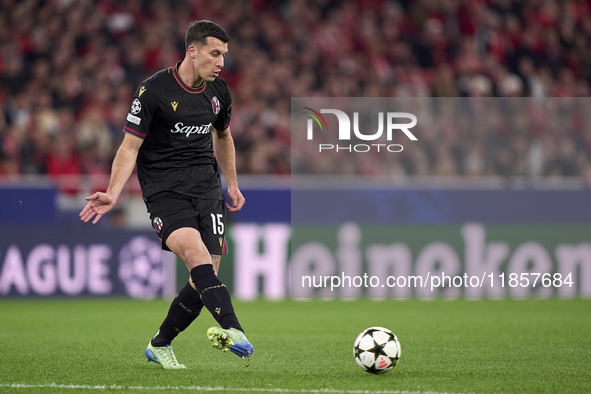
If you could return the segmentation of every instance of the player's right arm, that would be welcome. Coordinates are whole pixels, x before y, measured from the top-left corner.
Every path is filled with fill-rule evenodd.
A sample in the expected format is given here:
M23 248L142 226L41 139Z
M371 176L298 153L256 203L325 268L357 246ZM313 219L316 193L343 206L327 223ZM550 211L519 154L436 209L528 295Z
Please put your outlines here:
M115 205L122 191L125 184L133 172L140 146L142 145L143 139L126 132L124 138L117 152L113 162L110 181L106 192L97 192L85 198L88 202L79 215L82 221L87 222L94 217L93 224L97 223L103 215L109 212Z
M157 97L154 93L155 89L149 83L144 82L137 89L129 112L126 119L127 121L123 129L125 135L113 161L109 185L106 192L97 192L85 198L88 202L79 215L82 221L87 222L94 217L93 224L97 223L103 215L107 213L114 207L125 184L133 172L141 145L148 134L153 115L157 109Z

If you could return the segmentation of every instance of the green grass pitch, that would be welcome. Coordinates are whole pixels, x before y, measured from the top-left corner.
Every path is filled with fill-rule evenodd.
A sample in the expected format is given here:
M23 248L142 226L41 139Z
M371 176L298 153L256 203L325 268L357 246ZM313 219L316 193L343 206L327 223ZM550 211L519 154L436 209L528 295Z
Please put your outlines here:
M177 357L189 369L178 371L166 371L156 364L147 362L143 353L149 339L156 331L168 308L167 300L139 301L124 299L71 299L0 300L0 393L73 393L111 391L146 393L212 391L216 392L341 393L379 392L386 393L583 393L591 391L591 300L434 300L280 301L235 302L235 309L256 351L248 362L231 354L212 349L205 333L207 328L216 323L207 311L172 343ZM352 344L359 332L374 325L391 328L401 340L402 358L393 370L382 375L374 375L364 372L356 365L352 355Z

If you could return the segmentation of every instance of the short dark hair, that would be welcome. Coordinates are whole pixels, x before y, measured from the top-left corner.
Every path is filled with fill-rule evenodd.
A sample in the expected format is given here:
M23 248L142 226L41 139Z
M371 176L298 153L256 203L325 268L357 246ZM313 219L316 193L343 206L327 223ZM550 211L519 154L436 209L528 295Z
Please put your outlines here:
M207 20L202 20L200 21L196 21L191 24L187 30L185 37L185 41L186 51L189 47L192 44L203 45L207 44L207 37L214 37L219 39L226 44L231 39L223 28L214 22Z

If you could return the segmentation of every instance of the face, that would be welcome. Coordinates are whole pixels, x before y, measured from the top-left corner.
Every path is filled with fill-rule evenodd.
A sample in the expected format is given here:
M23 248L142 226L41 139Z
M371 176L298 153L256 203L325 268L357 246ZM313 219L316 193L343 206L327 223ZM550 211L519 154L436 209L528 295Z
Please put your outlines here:
M219 74L224 65L224 57L228 50L228 44L217 38L211 37L207 37L207 42L205 45L195 46L191 45L189 48L189 52L193 63L195 74L202 79L209 82L214 80Z

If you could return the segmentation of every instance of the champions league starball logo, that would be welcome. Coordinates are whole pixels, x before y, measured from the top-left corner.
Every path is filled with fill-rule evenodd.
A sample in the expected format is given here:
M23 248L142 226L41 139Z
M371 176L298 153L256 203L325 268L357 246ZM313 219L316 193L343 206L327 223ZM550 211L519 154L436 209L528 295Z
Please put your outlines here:
M160 244L143 236L136 236L121 249L119 256L119 278L124 285L127 292L131 297L136 298L151 299L162 293L165 280L165 256Z
M135 115L139 113L141 110L141 103L138 99L134 99L132 103L131 110L130 109L131 114Z
M409 130L417 124L417 119L415 115L405 112L387 112L384 116L384 112L377 112L378 126L377 132L364 134L360 129L359 112L353 112L353 123L348 114L341 110L337 109L321 109L317 111L309 107L301 107L307 111L303 113L311 117L307 121L307 140L313 140L315 124L317 124L321 132L330 132L327 121L322 114L331 114L336 116L338 124L338 138L339 142L349 142L352 138L352 131L355 138L364 141L375 141L381 138L385 129L386 135L387 142L393 141L394 131L402 131L411 141L417 141L417 137ZM402 152L403 146L399 144L372 143L356 144L332 144L322 143L318 145L318 152L329 151L339 152L343 151L360 153L373 151L378 152L384 151L393 152ZM407 119L411 122L404 123L400 123L394 120Z

